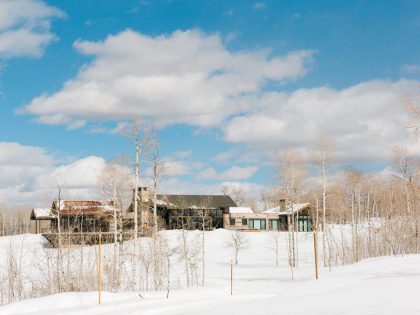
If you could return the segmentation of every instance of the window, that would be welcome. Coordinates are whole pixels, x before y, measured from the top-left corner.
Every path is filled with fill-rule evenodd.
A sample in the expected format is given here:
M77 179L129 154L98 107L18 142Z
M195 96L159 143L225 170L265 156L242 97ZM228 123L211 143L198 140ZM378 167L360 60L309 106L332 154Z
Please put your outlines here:
M230 225L233 226L235 225L235 219L232 219L231 217L230 221Z
M242 221L242 225L247 225L248 224L248 220L245 218L243 218Z
M259 230L265 230L266 228L266 221L263 219L250 219L248 224L249 228Z
M299 231L303 231L305 232L312 231L312 226L311 221L308 215L301 215L303 216L299 216L298 221L299 219L299 226L298 224Z
M272 219L269 221L270 225L270 229L273 230L278 230L279 228L279 220L275 219Z
M261 229L264 230L266 229L266 220L260 220L261 222Z

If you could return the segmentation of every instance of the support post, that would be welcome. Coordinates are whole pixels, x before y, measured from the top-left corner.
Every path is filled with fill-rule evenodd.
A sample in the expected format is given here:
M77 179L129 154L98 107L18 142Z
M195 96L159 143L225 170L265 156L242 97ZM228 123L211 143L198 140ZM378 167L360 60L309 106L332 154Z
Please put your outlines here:
M97 278L98 284L98 304L101 304L101 245L102 239L101 241L102 236L100 231L99 233L98 251L98 266L97 270L98 280Z
M318 263L317 246L317 232L316 227L313 231L314 250L315 270L315 276L317 280L319 278L318 267Z
M231 260L230 267L230 295L233 295L233 263Z

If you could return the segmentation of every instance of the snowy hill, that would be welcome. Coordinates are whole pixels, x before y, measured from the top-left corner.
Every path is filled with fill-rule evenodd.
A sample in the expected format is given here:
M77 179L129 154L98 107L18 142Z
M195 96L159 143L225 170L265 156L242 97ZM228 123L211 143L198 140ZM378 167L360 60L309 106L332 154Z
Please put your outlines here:
M239 256L239 263L234 269L233 297L230 293L229 275L232 250L224 245L232 233L223 229L206 233L206 269L205 286L186 288L183 283L184 279L182 265L174 259L174 273L172 277L172 289L168 300L165 291L148 292L142 291L140 297L138 292L102 293L102 304L97 306L97 292L63 293L24 301L0 307L0 314L63 314L74 315L79 314L219 314L340 314L420 314L420 305L417 301L418 295L417 287L420 282L420 255L413 255L402 257L382 257L366 260L356 264L337 267L320 269L320 280L314 280L313 247L311 234L300 234L299 251L299 266L294 271L294 278L292 282L290 269L287 263L286 234L281 234L280 253L280 264L276 267L274 253L272 249L272 234L268 232L246 233L250 245ZM44 244L39 236L27 235L8 238L0 238L0 251L6 251L10 244L24 244L25 259L23 265L29 268L35 258L33 254L44 255L46 251L32 251L28 249ZM168 231L164 233L170 241L175 243L180 231ZM198 239L199 231L190 232L192 239ZM112 245L106 245L105 254L110 249ZM88 247L86 251L94 251L96 247ZM6 264L3 259L0 263L0 268ZM0 257L6 256L2 252Z

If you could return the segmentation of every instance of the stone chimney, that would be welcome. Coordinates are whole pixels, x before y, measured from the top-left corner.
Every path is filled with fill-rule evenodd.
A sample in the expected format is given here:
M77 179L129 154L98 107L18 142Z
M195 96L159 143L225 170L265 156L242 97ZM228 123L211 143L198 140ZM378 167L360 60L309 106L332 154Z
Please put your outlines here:
M279 201L280 211L286 211L287 209L287 207L288 203L286 198L281 198Z
M149 191L148 187L138 187L138 198L140 203L148 203L149 201ZM134 189L133 192L134 194ZM134 195L133 198L134 200Z

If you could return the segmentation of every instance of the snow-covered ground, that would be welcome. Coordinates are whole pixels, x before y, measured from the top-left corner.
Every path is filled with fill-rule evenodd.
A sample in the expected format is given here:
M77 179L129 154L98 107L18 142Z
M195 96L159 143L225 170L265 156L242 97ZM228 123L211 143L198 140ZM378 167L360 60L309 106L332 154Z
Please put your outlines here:
M281 234L280 253L280 265L276 267L274 253L272 249L272 234L268 232L246 233L250 245L239 256L239 265L234 267L233 296L230 295L229 275L232 252L225 244L231 233L225 229L206 233L206 283L204 287L185 288L175 280L168 300L164 291L150 292L133 292L112 293L102 292L102 304L97 306L97 292L73 293L64 293L24 301L0 307L0 315L15 314L93 314L230 314L359 314L420 314L420 304L418 300L418 287L420 283L420 255L413 255L402 257L382 257L366 260L356 264L337 267L330 269L320 267L320 280L314 280L313 247L312 234L300 233L299 260L299 267L294 270L294 280L291 280L291 273L287 263L286 234ZM40 242L39 236L27 236L16 236L12 240L18 244L23 242L37 246ZM0 238L0 251L6 250L11 243L11 238ZM174 272L174 278L181 282L185 279L180 265ZM175 242L180 231L167 231L166 236ZM198 232L189 232L193 236L198 236ZM25 260L32 260L29 253ZM0 252L0 258L5 256Z

